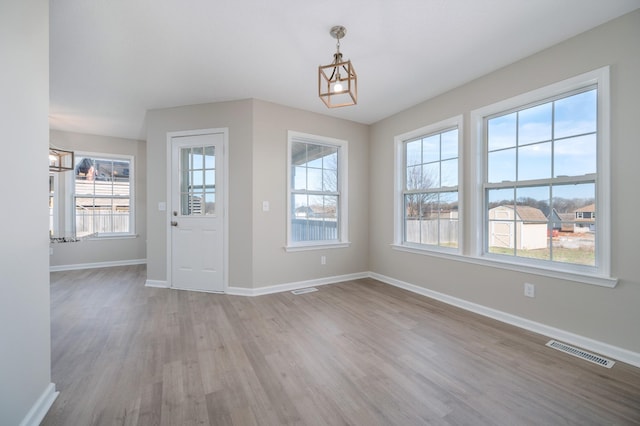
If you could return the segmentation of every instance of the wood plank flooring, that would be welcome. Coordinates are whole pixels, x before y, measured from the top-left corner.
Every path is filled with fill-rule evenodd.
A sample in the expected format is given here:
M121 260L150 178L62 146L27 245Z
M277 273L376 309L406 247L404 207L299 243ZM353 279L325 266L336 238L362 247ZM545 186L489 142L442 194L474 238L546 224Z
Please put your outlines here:
M52 379L60 393L42 425L517 425L569 425L640 424L640 369L619 362L609 370L543 346L549 339L368 279L319 287L319 291L296 296L288 292L251 298L150 288L144 288L145 272L143 265L51 273L52 325Z

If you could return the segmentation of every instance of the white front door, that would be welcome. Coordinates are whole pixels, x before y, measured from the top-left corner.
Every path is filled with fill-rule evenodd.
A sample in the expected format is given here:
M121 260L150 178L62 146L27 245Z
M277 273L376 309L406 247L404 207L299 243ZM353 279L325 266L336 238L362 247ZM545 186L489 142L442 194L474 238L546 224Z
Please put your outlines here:
M211 292L223 292L225 288L224 235L225 187L224 158L225 132L171 136L171 159L170 264L170 273L171 287L181 289Z

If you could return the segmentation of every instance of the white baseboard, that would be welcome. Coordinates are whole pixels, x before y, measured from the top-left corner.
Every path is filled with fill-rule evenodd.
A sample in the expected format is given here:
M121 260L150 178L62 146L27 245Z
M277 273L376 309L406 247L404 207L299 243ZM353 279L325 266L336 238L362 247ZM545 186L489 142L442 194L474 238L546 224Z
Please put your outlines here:
M110 267L146 264L146 259L132 259L130 260L113 261L75 264L50 266L49 270L52 272L75 270L90 269Z
M254 288L246 288L229 286L225 294L245 296L257 296L295 290L315 286L320 286L369 277L369 273L365 272L358 273L335 276L303 281L289 283L262 287Z
M145 283L145 287L162 288L169 288L169 283L168 285L167 281L161 280L153 280L147 279Z
M59 394L55 389L55 383L50 383L45 389L41 396L38 399L21 422L19 426L38 426L42 421Z
M229 295L246 296L257 296L289 291L315 286L319 286L365 278L372 278L387 284L407 290L499 321L555 339L556 339L640 368L640 353L635 352L553 327L468 301L376 273L370 272L356 273L269 286L254 288L250 288L231 286L227 288L225 293ZM145 286L149 287L168 288L167 281L147 280Z
M481 305L421 287L379 274L370 272L369 277L388 284L449 304L505 323L580 347L640 368L640 353L638 353L579 335L560 329L500 311Z

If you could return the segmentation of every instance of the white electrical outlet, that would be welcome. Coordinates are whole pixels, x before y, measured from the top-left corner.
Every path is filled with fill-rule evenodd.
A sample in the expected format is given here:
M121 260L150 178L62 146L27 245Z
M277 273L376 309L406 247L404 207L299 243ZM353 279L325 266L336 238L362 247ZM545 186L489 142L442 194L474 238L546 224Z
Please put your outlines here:
M326 256L322 255L320 260L321 264L322 265L326 265Z
M535 296L535 285L530 283L524 283L524 295L527 297L534 298Z

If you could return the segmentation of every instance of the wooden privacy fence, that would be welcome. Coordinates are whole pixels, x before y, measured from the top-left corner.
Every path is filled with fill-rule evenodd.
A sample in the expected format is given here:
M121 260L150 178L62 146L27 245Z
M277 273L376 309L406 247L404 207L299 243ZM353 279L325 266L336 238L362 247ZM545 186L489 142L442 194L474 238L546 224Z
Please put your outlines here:
M410 242L428 244L446 244L458 242L458 220L415 220L407 219L405 222L405 241Z
M337 221L324 219L308 219L292 219L292 241L310 241L333 240L338 240L337 225Z
M76 209L76 235L80 236L95 233L126 233L130 231L130 216L128 212L105 212Z

